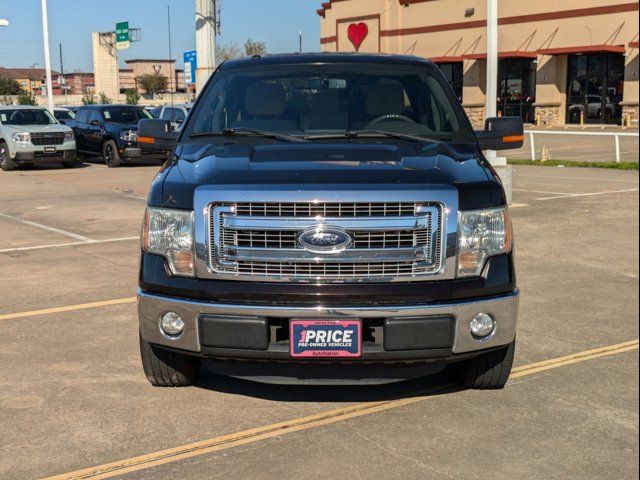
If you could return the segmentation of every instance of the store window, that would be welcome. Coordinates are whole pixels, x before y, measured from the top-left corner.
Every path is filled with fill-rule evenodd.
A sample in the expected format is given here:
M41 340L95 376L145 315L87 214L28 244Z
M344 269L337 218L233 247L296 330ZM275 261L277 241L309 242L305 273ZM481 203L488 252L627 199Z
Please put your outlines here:
M621 124L622 110L620 104L623 98L624 78L624 56L620 54L600 53L602 54L569 55L568 63L568 83L567 122L576 124L582 122L594 124Z
M536 65L533 59L523 58L516 58L512 59L502 59L499 61L498 76L498 103L497 110L499 115L506 116L518 116L522 118L525 123L534 123L535 117L535 109L533 105L535 100L536 78Z
M451 86L456 96L460 102L462 102L463 90L463 62L452 62L450 63L439 63L438 66L447 80Z

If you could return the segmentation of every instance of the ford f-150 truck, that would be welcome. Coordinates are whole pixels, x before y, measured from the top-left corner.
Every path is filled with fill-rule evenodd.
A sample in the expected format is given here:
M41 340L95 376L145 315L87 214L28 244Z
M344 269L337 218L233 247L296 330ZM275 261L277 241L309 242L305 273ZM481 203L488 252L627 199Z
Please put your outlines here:
M148 380L155 386L187 386L197 381L202 359L211 359L211 369L227 375L276 382L384 382L448 371L457 374L467 388L502 389L509 377L514 357L518 303L511 222L502 184L482 151L521 147L524 129L520 118L489 118L483 131L474 132L456 97L434 63L414 57L378 55L302 54L255 57L223 63L211 77L179 133L166 120L141 120L138 141L147 148L172 152L152 184L143 225L138 301L142 363Z

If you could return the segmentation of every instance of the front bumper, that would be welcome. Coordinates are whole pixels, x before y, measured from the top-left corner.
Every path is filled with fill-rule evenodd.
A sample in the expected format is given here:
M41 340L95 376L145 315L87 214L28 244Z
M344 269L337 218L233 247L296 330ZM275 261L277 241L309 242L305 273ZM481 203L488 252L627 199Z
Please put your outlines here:
M519 301L519 292L515 290L507 294L464 300L412 306L330 307L269 306L230 304L183 299L138 290L138 309L141 335L147 342L196 355L225 359L266 360L291 362L288 339L278 339L272 327L285 325L291 319L314 319L359 318L374 331L379 328L374 337L363 343L362 357L349 362L401 362L448 358L458 355L462 356L507 345L515 339ZM385 349L384 332L388 325L393 325L394 320L409 321L413 319L426 321L451 318L451 343L432 348ZM245 339L234 332L222 332L226 338L237 338L237 345L228 344L223 348L204 345L203 337L210 337L210 331L202 333L203 317L220 319L219 325L228 325L232 328L234 322L249 322L263 320L272 328L264 331L263 345L246 348ZM479 313L487 313L495 317L497 328L493 335L487 339L481 341L474 338L469 330L469 322ZM159 328L159 317L170 311L178 313L185 322L184 333L178 338L171 338L164 335ZM435 321L433 325L439 332L430 332L428 327L423 331L426 338L436 333L442 338L442 322ZM260 335L259 329L251 332L253 338Z
M78 157L75 149L66 149L68 150L57 149L54 151L47 151L43 150L27 151L17 151L13 160L18 165L30 164L44 162L62 162L73 161Z

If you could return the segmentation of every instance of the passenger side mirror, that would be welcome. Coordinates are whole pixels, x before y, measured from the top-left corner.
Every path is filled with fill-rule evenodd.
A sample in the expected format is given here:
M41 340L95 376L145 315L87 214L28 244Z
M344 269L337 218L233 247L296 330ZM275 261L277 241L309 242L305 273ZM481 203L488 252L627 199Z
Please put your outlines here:
M139 121L138 126L138 143L140 147L146 150L157 151L169 151L173 150L177 142L178 132L173 131L171 122L167 120L157 119L144 119Z
M523 120L519 117L498 117L494 118L487 118L485 122L485 130L475 132L482 150L500 150L517 149L522 147L524 142L524 127Z

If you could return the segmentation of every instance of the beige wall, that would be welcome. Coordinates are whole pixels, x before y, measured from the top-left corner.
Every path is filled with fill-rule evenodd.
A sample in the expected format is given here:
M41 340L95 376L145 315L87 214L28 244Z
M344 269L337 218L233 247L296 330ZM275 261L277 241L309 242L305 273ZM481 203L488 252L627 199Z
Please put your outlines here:
M486 0L431 0L402 5L413 0L332 0L328 9L321 10L321 39L323 51L356 51L345 33L351 23L365 23L370 31L360 51L379 51L387 53L410 54L429 58L450 57L464 62L465 79L463 96L465 104L479 104L484 102L484 60L463 59L465 55L486 54L486 40L484 24L486 20ZM567 55L540 55L539 50L606 45L626 48L626 75L624 104L638 104L638 49L628 45L638 41L638 0L503 0L498 3L501 23L499 30L499 52L525 52L537 54L538 67L536 103L558 106L563 122L566 102ZM465 16L465 10L471 8L476 11L470 16Z

